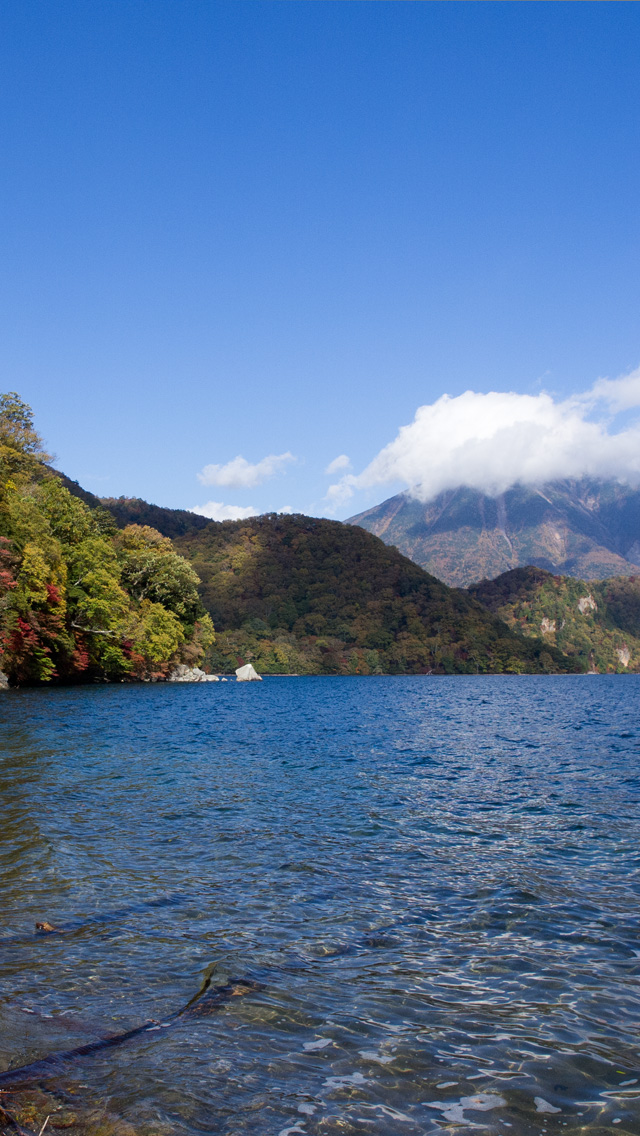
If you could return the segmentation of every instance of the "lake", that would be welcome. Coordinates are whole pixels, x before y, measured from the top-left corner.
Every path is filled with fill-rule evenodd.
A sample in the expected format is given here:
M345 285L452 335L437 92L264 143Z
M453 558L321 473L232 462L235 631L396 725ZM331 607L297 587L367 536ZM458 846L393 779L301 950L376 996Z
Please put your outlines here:
M3 742L0 762L2 922L0 928L0 1072L148 1023L154 1026L118 1045L74 1057L39 1073L31 1088L56 1129L152 1134L274 1134L494 1132L509 1133L640 1133L640 678L635 676L271 678L259 684L123 685L11 691L0 697ZM34 934L34 923L45 920L66 933ZM7 1092L5 1108L28 1099ZM182 1012L209 980L209 992Z

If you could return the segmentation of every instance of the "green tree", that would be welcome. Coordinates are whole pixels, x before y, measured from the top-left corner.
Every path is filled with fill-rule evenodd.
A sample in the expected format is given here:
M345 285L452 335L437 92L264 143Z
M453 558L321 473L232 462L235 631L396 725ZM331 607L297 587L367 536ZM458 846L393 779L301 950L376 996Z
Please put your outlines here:
M170 540L148 526L128 525L119 536L116 543L119 549L123 584L134 598L140 602L145 599L161 604L176 615L184 623L193 626L198 618L205 614L198 592L199 579L195 571L185 559L176 553Z
M42 476L45 470L44 463L50 460L50 456L44 451L42 439L33 426L33 411L19 396L16 392L0 393L0 479L28 474Z
M176 615L158 603L143 599L130 625L129 633L133 643L134 650L141 655L147 664L160 665L173 657L185 638L182 626Z

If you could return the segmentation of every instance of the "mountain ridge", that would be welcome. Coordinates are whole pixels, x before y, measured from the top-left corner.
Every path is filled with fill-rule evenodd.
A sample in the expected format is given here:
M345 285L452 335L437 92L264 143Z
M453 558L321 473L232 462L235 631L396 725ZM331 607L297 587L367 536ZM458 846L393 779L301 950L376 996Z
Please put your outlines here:
M238 521L216 522L185 511L153 506L137 498L95 499L99 507L108 511L119 526L150 525L172 539L177 550L190 561L201 581L200 596L216 627L216 639L205 661L214 670L232 670L250 660L263 674L286 671L325 674L543 672L565 672L581 667L542 639L533 640L513 631L464 591L452 589L361 528L335 521L298 515L267 514ZM65 478L69 491L83 496L81 487Z
M398 552L358 527L330 520L299 515L268 514L237 521L209 522L206 529L175 538L176 549L189 560L201 581L200 596L216 627L216 641L208 656L215 670L250 661L262 672L293 670L303 673L347 674L420 673L561 673L582 668L542 639L528 639L511 630L465 591L448 587Z
M429 572L451 586L465 587L518 567L532 565L548 571L587 580L634 574L640 572L640 491L621 484L584 478L552 482L536 487L515 486L496 498L465 487L449 490L423 504L404 492L348 519L346 523L357 524L397 548Z

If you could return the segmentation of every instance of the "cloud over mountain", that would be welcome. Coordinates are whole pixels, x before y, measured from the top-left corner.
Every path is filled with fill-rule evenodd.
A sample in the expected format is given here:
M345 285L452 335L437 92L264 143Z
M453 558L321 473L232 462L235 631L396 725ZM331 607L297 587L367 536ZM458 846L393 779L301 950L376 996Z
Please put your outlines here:
M256 463L250 463L243 457L239 455L225 464L207 464L198 475L199 481L204 485L214 485L229 488L253 488L281 472L288 463L295 461L294 457L289 451L279 455L268 455Z
M636 421L615 422L616 414L640 407L640 369L614 380L600 379L587 392L558 401L551 394L523 395L510 392L478 393L470 390L457 397L444 395L432 404L419 407L411 424L401 427L395 439L385 446L360 474L346 474L329 488L326 500L337 510L359 490L401 481L417 499L425 502L444 490L464 485L494 496L517 484L533 485L570 477L616 478L636 485L640 480L640 423Z
M234 520L241 520L258 514L258 510L251 506L241 507L243 506L226 505L221 502L210 501L203 505L192 507L189 511L215 521Z

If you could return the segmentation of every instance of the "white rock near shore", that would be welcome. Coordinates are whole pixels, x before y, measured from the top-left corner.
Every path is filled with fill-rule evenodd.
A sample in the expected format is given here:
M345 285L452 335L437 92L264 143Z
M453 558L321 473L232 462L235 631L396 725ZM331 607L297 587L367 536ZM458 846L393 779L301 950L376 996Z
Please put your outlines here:
M220 681L217 675L208 674L198 668L190 668L183 664L179 664L167 677L167 682L186 682L190 683L201 682L216 682Z
M262 681L262 677L257 673L252 664L249 663L241 667L237 668L235 672L237 681Z
M8 677L4 672L0 671L0 690L4 690L9 689L9 681Z

